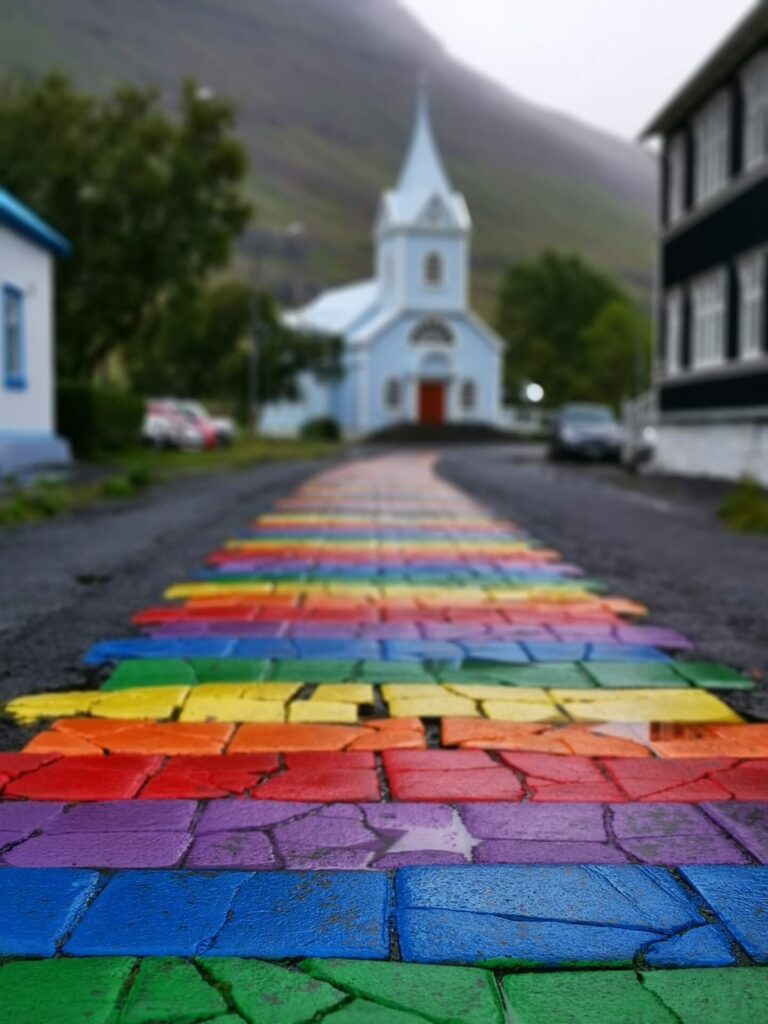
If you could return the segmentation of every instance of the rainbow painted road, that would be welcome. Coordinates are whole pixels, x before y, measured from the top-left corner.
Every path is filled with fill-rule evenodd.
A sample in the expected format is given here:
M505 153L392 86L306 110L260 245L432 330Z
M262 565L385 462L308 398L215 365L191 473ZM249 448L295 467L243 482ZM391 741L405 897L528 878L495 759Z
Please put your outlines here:
M728 704L729 693L754 687L753 681L727 667L698 660L685 636L646 623L647 609L614 594L438 478L432 457L414 454L350 462L320 474L209 557L205 568L168 588L165 604L136 612L133 636L97 642L84 656L90 686L64 693L42 679L39 692L10 701L6 713L38 729L23 751L0 755L0 1004L12 1024L363 1024L411 1022L502 1024L765 1024L768 993L768 723L746 722Z

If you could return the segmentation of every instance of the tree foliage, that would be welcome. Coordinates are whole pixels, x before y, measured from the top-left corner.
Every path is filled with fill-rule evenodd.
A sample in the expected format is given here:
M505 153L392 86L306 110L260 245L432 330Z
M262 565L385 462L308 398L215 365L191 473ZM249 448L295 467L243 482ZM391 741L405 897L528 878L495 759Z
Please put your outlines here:
M547 405L554 406L573 400L609 402L617 406L646 379L650 347L650 330L646 319L617 282L576 255L547 250L535 261L513 265L507 272L499 294L496 327L507 344L505 358L505 387L508 399L516 401L525 382L533 380L544 387Z
M187 300L210 272L229 263L233 241L249 220L250 210L241 190L246 171L245 151L233 133L234 112L229 102L207 95L188 79L181 88L175 117L164 111L157 91L122 86L102 100L75 92L66 79L54 73L38 83L8 79L0 86L0 163L4 185L69 239L74 248L72 259L61 262L57 292L57 347L60 373L70 378L89 377L116 354L124 358L174 304Z

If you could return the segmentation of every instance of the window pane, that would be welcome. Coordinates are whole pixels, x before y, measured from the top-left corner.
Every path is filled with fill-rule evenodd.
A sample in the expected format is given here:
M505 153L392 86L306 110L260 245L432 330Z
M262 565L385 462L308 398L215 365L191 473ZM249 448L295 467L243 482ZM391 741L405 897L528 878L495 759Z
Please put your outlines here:
M4 294L4 374L7 379L18 379L22 377L24 368L23 363L22 302L21 294L11 290L6 290Z
M740 305L739 328L739 351L741 358L753 358L762 354L765 318L764 299L765 258L763 253L757 253L744 258L739 265Z

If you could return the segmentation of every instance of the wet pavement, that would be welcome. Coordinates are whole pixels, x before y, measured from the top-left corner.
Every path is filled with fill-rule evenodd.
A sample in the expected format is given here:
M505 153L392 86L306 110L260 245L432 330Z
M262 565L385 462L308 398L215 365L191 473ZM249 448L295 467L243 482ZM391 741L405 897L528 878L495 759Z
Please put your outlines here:
M626 585L618 581L616 539L632 540L610 516L611 504L629 503L622 529L651 508L635 497L606 496L601 526L587 517L591 498L562 504L571 477L538 475L541 502L509 486L491 455L468 462L417 453L353 460L326 469L281 498L295 480L277 472L253 504L254 522L242 513L248 481L232 485L239 499L201 568L188 540L164 538L151 514L133 540L137 565L151 547L154 561L137 592L131 631L90 635L81 652L89 683L75 669L33 685L11 665L6 713L17 750L0 754L0 995L9 1020L23 1024L236 1024L393 1021L631 1024L762 1024L768 992L768 723L752 669L761 649L751 613L737 638L743 657L719 660L677 616L643 604L648 586L633 586L644 560L641 541ZM677 508L655 538L660 551L683 526L705 533L705 518ZM47 623L18 613L19 643L45 647ZM199 548L218 525L212 499L200 513ZM516 507L528 503L545 526L539 543ZM691 600L699 579L694 572L676 584ZM114 608L101 621L93 600L88 620L112 625ZM153 587L162 574L167 588L159 605ZM584 534L602 535L584 555ZM556 551L561 520L566 551ZM463 490L446 478L474 480Z

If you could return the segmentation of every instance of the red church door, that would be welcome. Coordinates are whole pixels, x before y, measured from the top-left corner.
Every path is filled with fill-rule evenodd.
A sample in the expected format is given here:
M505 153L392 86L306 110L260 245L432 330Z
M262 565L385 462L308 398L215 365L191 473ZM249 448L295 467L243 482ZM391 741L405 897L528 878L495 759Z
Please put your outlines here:
M443 382L421 381L419 395L419 423L426 425L438 425L444 423L444 391L445 387Z

